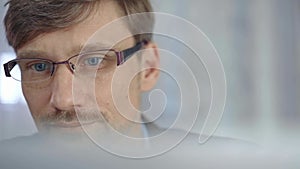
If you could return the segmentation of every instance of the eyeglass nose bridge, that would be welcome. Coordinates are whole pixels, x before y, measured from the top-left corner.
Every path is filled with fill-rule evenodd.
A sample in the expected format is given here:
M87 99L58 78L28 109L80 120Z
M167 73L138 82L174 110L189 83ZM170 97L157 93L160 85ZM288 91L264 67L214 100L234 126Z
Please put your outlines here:
M64 61L58 62L53 62L53 68L51 74L52 77L54 73L56 68L56 65L68 65L67 68L72 72L70 73L74 74L75 70L76 67L74 63L73 63L68 60Z

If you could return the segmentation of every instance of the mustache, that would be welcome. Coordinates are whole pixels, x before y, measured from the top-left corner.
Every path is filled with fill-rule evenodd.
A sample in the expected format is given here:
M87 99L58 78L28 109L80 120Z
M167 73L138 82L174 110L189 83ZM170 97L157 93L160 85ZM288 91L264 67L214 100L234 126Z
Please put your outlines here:
M87 110L81 109L79 110L68 110L70 111L62 110L58 110L51 112L44 114L46 115L40 116L39 115L39 120L41 123L50 124L54 124L58 122L72 122L77 121L81 123L81 124L95 122L104 122L104 119L103 112L102 112L98 110L91 109Z

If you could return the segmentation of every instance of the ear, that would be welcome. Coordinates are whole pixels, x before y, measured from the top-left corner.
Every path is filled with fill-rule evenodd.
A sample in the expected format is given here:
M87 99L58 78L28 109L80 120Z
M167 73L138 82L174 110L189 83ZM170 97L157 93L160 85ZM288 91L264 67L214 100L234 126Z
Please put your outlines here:
M160 57L158 52L157 45L151 42L149 42L145 47L145 51L143 52L142 61L142 66L143 71L141 73L141 86L140 86L142 91L147 91L153 88L156 84L159 77L160 71L159 69L160 65Z

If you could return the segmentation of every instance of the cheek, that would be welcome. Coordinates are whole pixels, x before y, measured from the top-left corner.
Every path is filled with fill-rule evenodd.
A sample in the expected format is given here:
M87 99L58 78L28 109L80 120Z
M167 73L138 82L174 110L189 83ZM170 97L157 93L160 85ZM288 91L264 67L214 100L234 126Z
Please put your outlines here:
M45 111L43 111L47 106L49 102L50 97L50 93L45 89L47 88L41 88L34 86L29 86L25 84L23 85L22 86L22 91L29 108L33 117L35 118L36 116Z
M107 74L109 75L101 76L97 76L97 77L95 81L95 95L97 103L100 108L100 109L105 108L109 108L113 105L112 103L111 88L112 74Z
M128 94L129 92L129 98L131 103L134 107L135 109L139 109L140 99L140 91L141 93L140 86L140 79L138 74L137 76L135 76L133 80L130 83L129 89Z
M122 69L120 69L106 76L99 76L95 81L95 93L97 101L98 106L102 109L112 112L117 112L117 110L116 106L121 107L124 112L124 108L129 107L125 110L132 112L131 105L136 109L139 107L139 80L138 76L127 76L130 74L128 70Z

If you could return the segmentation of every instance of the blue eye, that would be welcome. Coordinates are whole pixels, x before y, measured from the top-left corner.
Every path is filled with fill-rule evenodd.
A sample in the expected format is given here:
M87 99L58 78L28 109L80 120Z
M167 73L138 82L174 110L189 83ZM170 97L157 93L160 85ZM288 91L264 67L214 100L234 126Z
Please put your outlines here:
M48 65L45 63L37 63L33 65L32 66L32 67L34 70L39 72L44 71L47 69L48 69Z
M95 57L90 57L92 58L88 58L85 60L85 64L92 66L97 66L99 63L100 65L100 63L102 59L103 58Z

